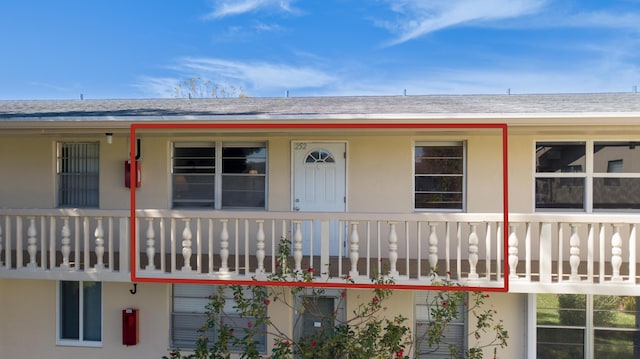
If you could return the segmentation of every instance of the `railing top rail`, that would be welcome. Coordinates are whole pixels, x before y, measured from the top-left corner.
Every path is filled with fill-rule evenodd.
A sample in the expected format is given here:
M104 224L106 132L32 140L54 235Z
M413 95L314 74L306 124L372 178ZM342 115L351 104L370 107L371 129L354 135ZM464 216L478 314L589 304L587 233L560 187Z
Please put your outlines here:
M17 216L44 216L67 217L129 217L130 213L128 210L115 210L95 209L73 208L52 208L44 209L46 208L32 209L14 209L0 208L0 215Z
M313 219L324 220L367 221L385 220L390 222L397 221L436 222L503 222L503 213L414 212L410 213L390 213L378 212L374 213L346 212L298 212L276 211L234 210L186 210L164 209L139 209L135 211L138 218L192 218L210 219L287 220L308 220ZM613 213L609 212L594 213L538 212L536 213L509 213L509 219L510 223L574 223L578 224L589 223L640 223L640 213L624 212ZM67 217L129 217L129 210L64 208L16 209L0 208L0 216L44 216Z

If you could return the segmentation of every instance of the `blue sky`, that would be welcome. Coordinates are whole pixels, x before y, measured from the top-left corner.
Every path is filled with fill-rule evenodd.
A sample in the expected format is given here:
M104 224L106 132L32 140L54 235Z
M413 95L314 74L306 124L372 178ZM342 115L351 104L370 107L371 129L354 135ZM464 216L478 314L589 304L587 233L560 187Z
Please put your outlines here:
M74 99L83 94L85 98L144 98L173 97L175 87L186 78L199 77L227 88L241 87L247 96L280 97L287 91L293 96L360 95L443 94L514 93L601 92L628 92L640 84L640 0L235 0L20 0L0 3L0 99Z

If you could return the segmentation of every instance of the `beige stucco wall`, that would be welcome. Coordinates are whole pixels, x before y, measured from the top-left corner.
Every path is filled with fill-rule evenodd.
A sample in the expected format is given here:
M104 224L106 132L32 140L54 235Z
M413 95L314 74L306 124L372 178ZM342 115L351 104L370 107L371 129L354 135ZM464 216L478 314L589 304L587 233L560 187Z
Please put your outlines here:
M55 146L50 138L28 137L0 137L0 162L2 170L0 170L0 208L49 208L54 207L55 183L51 174L55 172L54 150Z
M170 167L171 141L266 141L268 145L268 209L274 211L288 211L291 207L291 141L345 141L347 145L347 184L348 210L355 212L412 212L413 166L413 144L422 141L467 141L467 212L498 212L502 210L502 151L499 131L430 133L387 134L299 135L284 134L265 136L256 135L250 136L191 135L187 136L141 134L142 187L137 190L138 208L169 208L171 189ZM97 141L101 143L100 172L100 207L104 209L127 209L129 204L129 190L123 186L124 163L129 157L129 138L125 135L114 135L112 144L107 144L102 133L93 135L37 136L0 136L0 184L0 208L50 208L56 206L55 145L57 141ZM511 213L533 212L534 160L535 141L629 140L629 134L605 132L583 135L567 132L542 132L538 129L510 129L509 140L509 205Z
M56 281L38 280L3 280L0 285L0 356L4 359L41 358L79 359L90 358L94 359L121 358L160 358L167 353L169 326L169 297L168 286L163 284L138 284L137 294L130 295L131 284L103 282L103 346L99 348L56 346ZM121 310L130 307L139 309L139 345L127 347L122 345L121 322Z
M347 145L347 192L348 210L355 212L384 212L405 213L413 211L413 145L420 141L467 141L467 208L469 212L501 211L501 142L499 134L472 135L467 133L453 134L443 135L359 135L295 136L289 135L267 136L245 136L223 137L212 135L187 136L141 135L141 148L142 186L137 191L137 208L169 208L171 200L170 147L171 141L213 141L217 140L244 141L266 141L268 145L268 209L274 211L288 211L291 207L291 141L345 141ZM55 145L57 141L100 141L100 209L127 209L129 205L129 190L124 187L124 163L129 157L129 138L123 135L114 135L112 144L107 144L102 134L79 137L2 137L0 144L0 161L3 169L0 173L0 180L4 185L0 188L1 208L50 208L56 205ZM510 174L527 177L527 173L512 170Z
M484 308L493 308L496 312L494 316L495 323L502 322L509 335L506 348L498 349L497 354L497 359L525 358L527 347L527 295L515 293L489 293L490 297L486 299ZM475 346L479 347L485 345L494 338L487 333L479 341L475 341L473 338L469 338L469 347ZM493 349L488 348L484 350L484 358L493 358ZM470 314L468 325L470 329L475 327L476 321L474 316Z

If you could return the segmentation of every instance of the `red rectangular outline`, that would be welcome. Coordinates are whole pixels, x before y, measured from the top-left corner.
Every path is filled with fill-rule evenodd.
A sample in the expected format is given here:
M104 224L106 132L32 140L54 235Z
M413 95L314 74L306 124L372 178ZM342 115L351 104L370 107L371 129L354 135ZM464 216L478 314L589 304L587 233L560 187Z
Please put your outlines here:
M508 184L508 124L490 123L469 123L449 124L431 123L427 124L405 123L336 123L332 124L312 123L278 124L256 123L221 123L217 124L169 123L140 123L130 125L130 162L132 178L131 182L136 183L135 159L136 149L136 129L150 130L183 129L318 129L500 129L502 133L503 209L503 287L461 286L444 286L395 284L389 285L366 283L287 282L279 282L259 280L188 279L178 278L146 278L137 276L136 249L136 188L132 186L130 190L130 260L131 282L209 284L275 286L294 287L349 288L369 289L436 290L502 292L509 292L508 239L509 235Z

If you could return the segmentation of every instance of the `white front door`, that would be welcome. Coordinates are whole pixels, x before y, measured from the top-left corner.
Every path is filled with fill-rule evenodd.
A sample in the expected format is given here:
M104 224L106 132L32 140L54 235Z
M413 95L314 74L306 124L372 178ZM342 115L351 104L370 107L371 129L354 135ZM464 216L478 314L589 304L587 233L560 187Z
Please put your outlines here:
M294 141L292 145L293 149L293 171L294 175L293 186L293 202L292 207L293 211L312 212L344 212L346 208L346 142L304 142ZM340 251L339 233L340 229L337 221L315 221L304 223L304 235L303 250L305 254L319 255L327 260L329 255L338 255ZM310 243L313 235L313 245ZM313 223L313 232L310 228Z

